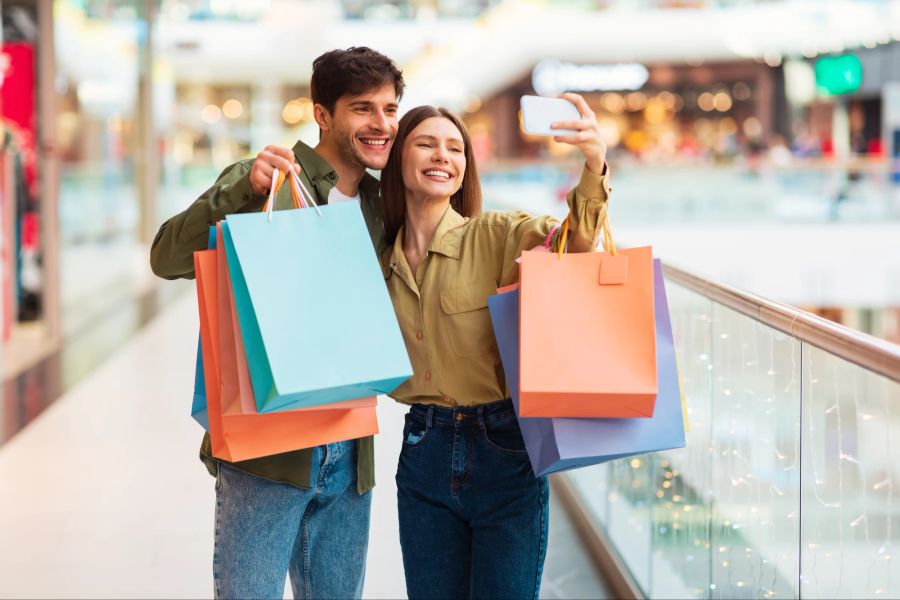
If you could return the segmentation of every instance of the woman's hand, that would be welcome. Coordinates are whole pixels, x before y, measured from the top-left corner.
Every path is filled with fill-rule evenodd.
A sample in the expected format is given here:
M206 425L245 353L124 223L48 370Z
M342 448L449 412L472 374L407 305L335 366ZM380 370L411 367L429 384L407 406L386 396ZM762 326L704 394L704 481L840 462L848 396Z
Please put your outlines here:
M554 136L556 142L572 144L582 152L588 169L598 175L604 174L607 147L600 137L600 132L595 113L592 111L582 96L574 93L566 93L559 96L575 104L578 109L582 119L575 121L559 121L552 124L552 129L567 129L576 130L578 133Z

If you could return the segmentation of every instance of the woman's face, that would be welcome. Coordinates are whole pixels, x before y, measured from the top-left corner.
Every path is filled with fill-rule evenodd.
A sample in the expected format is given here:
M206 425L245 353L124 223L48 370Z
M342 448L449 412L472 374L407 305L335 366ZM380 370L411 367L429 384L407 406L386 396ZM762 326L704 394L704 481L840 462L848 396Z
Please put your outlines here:
M402 171L404 184L409 195L417 199L447 199L460 189L465 172L466 164L464 143L461 133L451 121L443 117L432 117L423 121L411 131L404 142Z

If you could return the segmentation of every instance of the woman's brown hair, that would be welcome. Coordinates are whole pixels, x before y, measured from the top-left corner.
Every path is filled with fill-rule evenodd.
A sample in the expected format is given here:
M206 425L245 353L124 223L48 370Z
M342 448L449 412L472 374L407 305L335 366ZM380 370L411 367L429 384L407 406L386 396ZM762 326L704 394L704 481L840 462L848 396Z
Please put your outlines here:
M475 216L481 212L482 199L480 182L468 132L465 126L458 117L446 108L423 105L410 110L400 120L397 133L381 178L381 197L385 230L385 239L388 244L393 244L400 228L404 224L406 215L405 188L402 172L403 148L410 133L424 120L436 117L445 118L452 122L460 132L464 143L464 152L466 167L461 187L451 198L451 205L456 212L465 217Z

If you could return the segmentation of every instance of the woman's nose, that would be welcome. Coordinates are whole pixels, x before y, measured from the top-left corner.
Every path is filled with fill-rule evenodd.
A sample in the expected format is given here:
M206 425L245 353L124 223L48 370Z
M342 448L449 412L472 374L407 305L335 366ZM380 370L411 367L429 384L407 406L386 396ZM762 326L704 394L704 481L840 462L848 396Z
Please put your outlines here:
M437 162L445 163L449 161L449 155L445 148L437 147L433 155L432 159Z

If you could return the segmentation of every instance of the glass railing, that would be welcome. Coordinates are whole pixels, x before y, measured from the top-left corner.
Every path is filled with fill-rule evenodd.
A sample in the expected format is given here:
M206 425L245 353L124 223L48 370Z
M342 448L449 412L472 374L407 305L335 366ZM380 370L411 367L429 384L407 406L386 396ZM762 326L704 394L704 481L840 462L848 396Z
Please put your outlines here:
M564 474L567 486L626 570L633 589L649 598L900 598L900 535L900 507L893 490L900 480L900 348L794 309L779 305L667 268L667 291L690 421L686 448L624 459Z
M623 160L616 161L614 184L616 197L629 199L611 208L616 223L650 225L664 224L775 223L883 222L900 220L900 186L893 182L885 162L859 161L846 163L808 160L781 166L766 162L707 165L687 163L675 166L647 165ZM537 214L565 214L564 195L578 180L580 164L544 161L494 164L485 169L482 178L486 198L500 205L516 205Z

